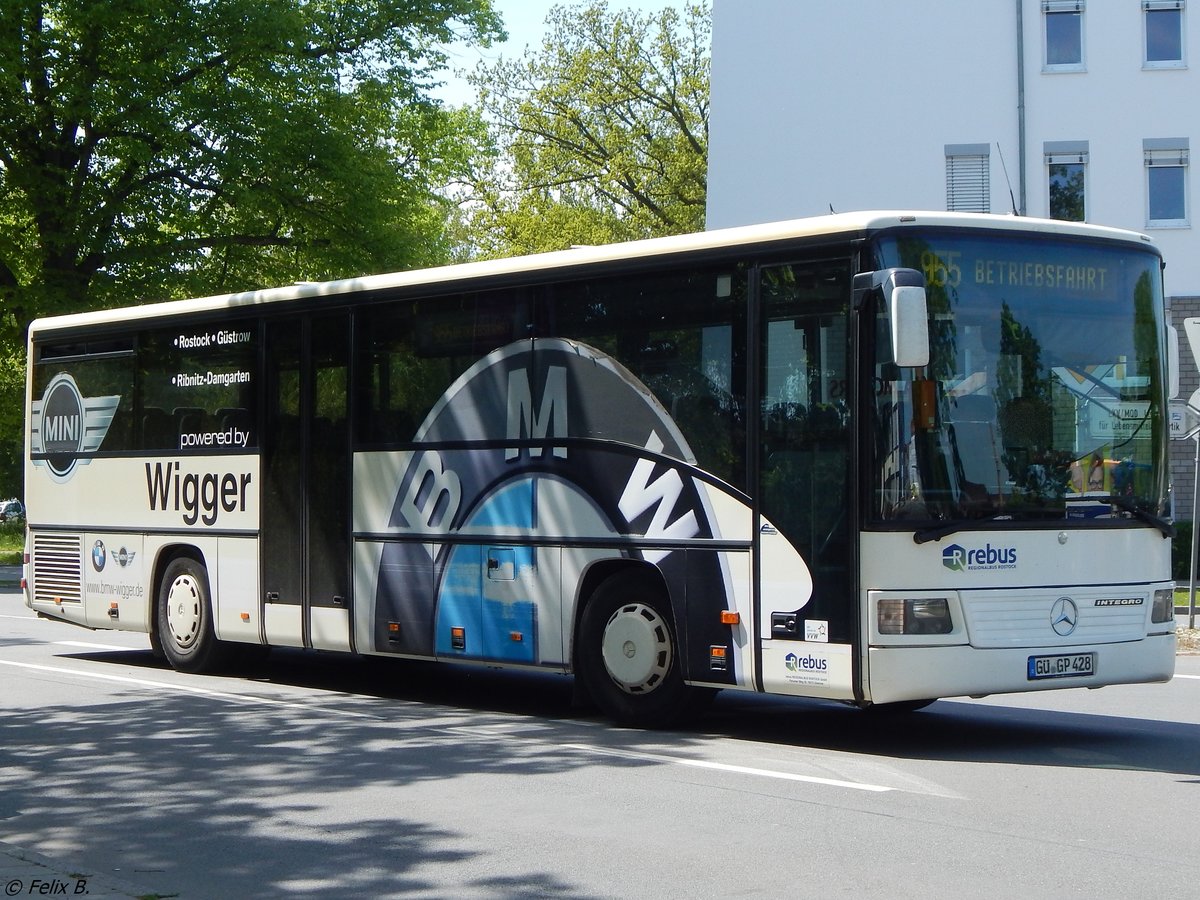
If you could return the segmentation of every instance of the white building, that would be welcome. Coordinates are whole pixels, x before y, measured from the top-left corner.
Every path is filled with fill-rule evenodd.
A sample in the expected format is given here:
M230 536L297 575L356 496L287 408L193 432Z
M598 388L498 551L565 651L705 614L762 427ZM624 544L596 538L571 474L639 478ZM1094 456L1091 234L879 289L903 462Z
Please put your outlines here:
M1194 193L1189 168L1190 140L1200 140L1200 69L1189 66L1189 51L1200 53L1200 7L1185 0L903 0L714 0L708 211L708 228L864 208L955 208L1067 218L1080 213L1090 222L1150 232L1168 259L1167 288L1169 295L1200 295L1200 257L1193 240ZM1068 183L1082 178L1082 205Z
M1166 258L1165 284L1174 320L1200 315L1200 251L1191 220L1198 215L1189 146L1200 141L1200 0L725 0L714 0L707 225L713 228L859 209L954 209L1071 218L1147 232ZM1193 444L1177 440L1173 453L1177 512L1191 515ZM1188 398L1200 380L1185 348L1182 397Z

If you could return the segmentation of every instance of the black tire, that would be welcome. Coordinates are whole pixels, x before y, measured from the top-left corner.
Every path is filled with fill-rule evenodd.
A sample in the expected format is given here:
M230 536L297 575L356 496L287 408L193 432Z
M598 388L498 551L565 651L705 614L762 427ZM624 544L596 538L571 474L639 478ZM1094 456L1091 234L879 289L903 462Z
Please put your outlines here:
M167 659L157 625L158 617L158 613L156 610L155 619L155 626L149 630L149 638L153 657L157 660L164 661Z
M688 687L683 681L680 651L663 588L651 574L637 570L627 570L604 580L587 601L581 617L577 639L577 673L599 709L618 723L638 727L664 727L696 712L716 692Z
M202 564L188 557L179 557L168 565L159 587L156 624L159 644L166 659L175 670L190 673L201 673L217 670L229 662L228 646L216 640L207 572Z

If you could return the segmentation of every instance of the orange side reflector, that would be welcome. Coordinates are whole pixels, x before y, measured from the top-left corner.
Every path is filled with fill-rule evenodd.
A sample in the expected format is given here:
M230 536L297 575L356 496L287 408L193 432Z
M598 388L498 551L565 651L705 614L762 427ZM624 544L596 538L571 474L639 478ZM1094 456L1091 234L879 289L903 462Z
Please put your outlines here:
M523 634L520 632L513 631L515 632L510 632L510 637L511 641L521 643L519 642L523 642Z
M723 610L721 613L721 623L727 625L736 625L740 623L740 613L736 611Z
M249 622L251 618L249 612L242 612L240 615L241 620L244 622Z
M727 647L718 645L710 645L710 670L714 672L727 672L729 664L727 657Z

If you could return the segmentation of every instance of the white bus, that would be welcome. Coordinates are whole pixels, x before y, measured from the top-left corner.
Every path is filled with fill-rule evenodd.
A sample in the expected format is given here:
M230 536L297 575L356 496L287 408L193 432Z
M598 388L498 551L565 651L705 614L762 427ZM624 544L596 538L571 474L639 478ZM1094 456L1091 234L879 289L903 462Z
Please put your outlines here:
M1171 679L1175 652L1168 514L1168 349L1159 254L1145 236L1093 226L982 215L862 213L70 316L35 322L29 333L26 602L36 612L87 627L142 631L177 670L217 670L246 649L280 646L570 672L607 715L634 724L666 723L723 688L914 708L937 698Z

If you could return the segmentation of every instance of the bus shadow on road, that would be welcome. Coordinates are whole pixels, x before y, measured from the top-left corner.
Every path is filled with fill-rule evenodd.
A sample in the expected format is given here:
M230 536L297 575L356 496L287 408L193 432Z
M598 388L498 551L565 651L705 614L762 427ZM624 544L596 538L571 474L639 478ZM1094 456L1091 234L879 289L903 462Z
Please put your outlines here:
M588 897L588 891L551 863L521 873L519 886L504 869L502 851L473 843L471 828L453 826L453 816L429 816L426 804L485 815L471 806L477 776L535 777L581 768L592 761L546 740L503 740L495 731L516 721L562 726L539 717L569 709L569 679L496 679L455 667L391 666L395 681L385 685L370 661L286 652L230 676L195 678L175 674L148 651L89 651L57 654L71 665L71 682L97 676L117 681L102 703L89 691L36 708L8 709L0 720L0 794L7 827L19 825L21 843L50 855L86 853L81 863L105 862L165 896L290 896L318 895L351 876L354 896L446 895L435 872L463 868L461 887L467 895ZM500 808L496 828L501 829L506 811Z
M284 686L316 691L312 702L362 704L391 719L452 714L493 714L526 716L538 720L529 727L549 739L578 740L578 726L586 727L588 741L615 748L672 745L681 750L710 736L897 758L1152 771L1200 777L1200 724L1079 712L944 700L916 713L884 713L831 702L723 692L708 711L686 725L668 730L640 730L611 727L585 699L576 698L572 679L558 674L388 658L364 657L275 648L267 658L232 669L226 676L189 683L220 691L232 683ZM72 658L171 672L168 666L146 651L64 653ZM402 712L386 705L387 701L444 708Z
M1200 776L1200 724L1001 704L1003 699L987 704L945 699L917 712L885 713L818 701L732 695L721 699L700 728L710 733L751 740L897 758L1080 768L1109 768Z

